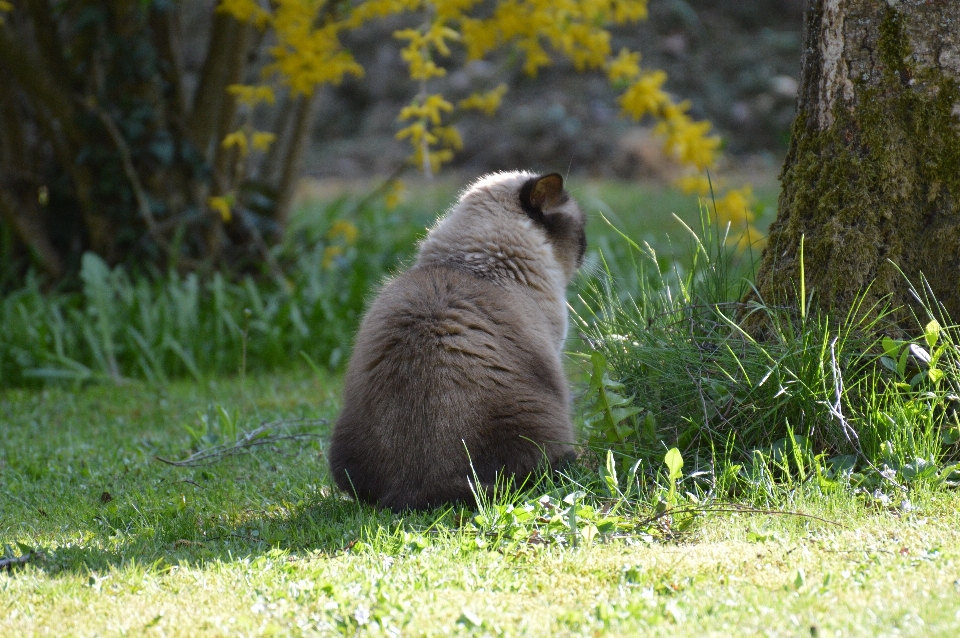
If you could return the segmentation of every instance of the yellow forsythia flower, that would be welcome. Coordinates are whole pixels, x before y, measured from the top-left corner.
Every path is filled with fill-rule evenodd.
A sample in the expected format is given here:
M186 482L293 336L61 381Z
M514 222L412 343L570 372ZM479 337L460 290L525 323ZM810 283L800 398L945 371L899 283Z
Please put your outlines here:
M607 65L606 71L611 82L615 82L619 80L632 80L640 75L640 53L636 52L630 52L627 48L622 48L617 58L610 60Z
M276 136L275 133L259 131L252 134L251 143L253 149L265 152L269 149L270 145L275 141Z
M228 90L231 94L236 96L238 101L248 106L254 106L259 103L263 102L273 105L275 102L275 94L273 88L269 86L263 85L256 86L252 85L233 84L228 86Z
M228 149L232 147L236 147L241 155L242 156L246 156L249 151L249 144L246 134L242 131L234 131L226 136L221 143L223 148Z
M454 106L438 94L434 94L426 97L417 104L412 104L407 106L402 109L399 115L399 119L404 120L418 118L428 119L435 125L439 124L442 116L442 112L449 112L453 110Z
M232 217L229 197L224 196L213 196L208 198L207 202L209 207L214 211L219 213L224 222L229 222Z
M753 202L752 190L748 185L742 188L730 190L722 197L714 202L717 220L723 226L729 223L735 226L748 226L754 219L754 214L751 209Z
M393 210L403 199L405 195L405 188L403 182L395 179L390 181L385 194L385 204L388 210Z
M251 22L262 29L267 23L269 19L269 13L265 11L259 6L255 0L222 0L217 8L218 12L226 13L243 22Z
M323 268L327 269L331 268L334 262L335 258L343 254L344 252L344 247L337 245L325 247L322 263Z
M686 194L696 194L702 197L709 195L711 191L711 180L705 175L699 174L685 176L677 179L675 183L678 188Z
M644 73L619 99L623 111L635 120L640 120L646 115L657 115L670 102L670 98L661 88L666 80L666 73L662 71Z
M694 166L699 170L705 170L712 167L716 162L721 142L720 137L707 134L711 127L711 123L705 121L695 122L682 113L658 124L656 128L657 132L666 135L665 149L678 158L681 163ZM685 111L686 104L682 105Z
M507 84L502 83L492 90L484 93L474 93L459 102L459 107L463 109L472 109L481 111L488 116L493 116L500 106L503 98L508 89Z
M356 226L347 220L338 219L331 227L327 234L328 240L334 240L341 236L348 245L353 245L359 235L359 231Z

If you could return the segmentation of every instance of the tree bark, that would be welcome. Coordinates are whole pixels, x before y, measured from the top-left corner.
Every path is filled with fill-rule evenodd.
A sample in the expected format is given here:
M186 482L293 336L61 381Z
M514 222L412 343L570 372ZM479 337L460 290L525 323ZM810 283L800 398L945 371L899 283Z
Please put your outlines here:
M287 227L292 210L293 198L297 180L300 176L304 157L310 138L311 129L318 101L316 91L309 95L301 95L294 98L296 102L296 111L290 137L278 183L274 217L283 230Z
M908 312L913 301L907 279L920 289L921 274L953 320L960 321L960 83L960 2L915 0L812 0L805 19L805 38L797 113L788 154L780 177L782 186L777 220L773 223L757 276L757 289L766 304L799 304L801 265L805 274L805 290L813 294L814 304L842 319L864 292L863 309L886 297L899 311L893 316L904 330L917 332Z

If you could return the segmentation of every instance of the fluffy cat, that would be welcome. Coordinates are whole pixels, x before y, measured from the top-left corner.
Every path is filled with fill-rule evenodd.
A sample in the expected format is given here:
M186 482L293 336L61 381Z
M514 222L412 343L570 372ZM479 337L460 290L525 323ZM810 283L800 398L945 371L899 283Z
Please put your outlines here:
M567 330L565 288L583 261L586 244L584 213L564 189L560 174L540 176L524 172L488 174L469 186L422 242L416 264L384 286L362 321L345 379L344 406L334 429L328 460L338 487L362 500L394 510L427 508L454 502L472 502L475 491L491 491L498 475L521 481L544 463L554 467L575 457L568 389L562 363L562 349Z

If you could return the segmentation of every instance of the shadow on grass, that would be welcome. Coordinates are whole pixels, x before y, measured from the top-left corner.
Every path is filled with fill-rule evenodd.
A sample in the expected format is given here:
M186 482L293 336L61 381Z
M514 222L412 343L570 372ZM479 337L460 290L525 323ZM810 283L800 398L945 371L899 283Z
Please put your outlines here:
M28 563L49 574L100 572L133 564L159 569L174 565L201 566L211 563L252 560L278 549L289 556L335 556L362 541L384 552L402 551L404 534L419 534L429 529L456 532L454 508L396 514L356 502L330 487L323 458L309 445L296 450L263 451L229 459L201 468L174 468L152 461L130 470L108 463L88 481L59 482L53 478L65 471L58 463L45 463L31 476L16 477L27 482L12 516L0 516L0 543L21 544L21 552L33 548L41 555ZM0 489L11 473L0 470Z
M242 523L230 525L215 523L216 515L188 508L153 525L121 531L113 525L127 512L97 517L90 529L82 533L83 542L64 544L52 550L36 547L43 557L29 562L38 569L50 574L73 573L84 575L132 565L161 570L173 566L203 567L212 563L246 561L279 551L291 561L301 557L334 557L361 542L389 554L404 550L405 538L431 530L456 531L455 511L451 508L396 514L352 501L337 494L328 494L291 511L253 512Z

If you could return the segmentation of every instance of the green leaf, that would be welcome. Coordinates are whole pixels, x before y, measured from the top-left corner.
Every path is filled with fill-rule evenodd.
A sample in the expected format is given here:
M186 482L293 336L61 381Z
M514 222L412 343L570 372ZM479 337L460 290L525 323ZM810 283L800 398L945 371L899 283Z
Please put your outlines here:
M895 360L888 356L881 356L880 359L881 364L892 372L898 373L897 364Z
M456 622L461 625L463 625L468 628L473 628L480 627L483 622L479 616L471 610L464 608L460 616Z
M930 380L931 381L936 384L943 378L944 374L943 370L936 368L931 368L927 370L927 375Z
M902 343L894 340L888 337L884 337L881 341L885 356L895 360L897 356Z
M610 412L614 422L619 423L630 417L642 412L642 408L636 407L612 407Z
M928 347L932 350L937 342L941 328L940 324L934 319L926 324L924 332L924 337Z
M605 534L614 532L617 528L622 519L619 517L607 517L598 521L596 525L598 532Z
M607 452L605 466L600 468L600 474L605 484L609 497L617 497L619 493L615 459L612 450L608 448Z
M772 541L776 539L775 533L771 531L751 531L747 533L746 538L748 542L757 543Z
M898 361L897 366L897 373L902 377L905 375L907 359L910 351L909 348L905 348L901 354Z
M677 448L671 448L666 454L664 458L664 462L668 469L669 473L669 480L675 480L680 479L682 475L683 460L681 454Z
M603 379L607 364L606 360L603 354L599 352L593 352L591 355L591 361L593 368L593 374L591 375L590 386L595 389L600 389L603 383Z
M803 568L798 568L793 581L794 588L798 590L804 586L806 581L805 572Z

